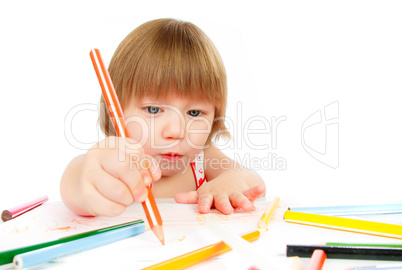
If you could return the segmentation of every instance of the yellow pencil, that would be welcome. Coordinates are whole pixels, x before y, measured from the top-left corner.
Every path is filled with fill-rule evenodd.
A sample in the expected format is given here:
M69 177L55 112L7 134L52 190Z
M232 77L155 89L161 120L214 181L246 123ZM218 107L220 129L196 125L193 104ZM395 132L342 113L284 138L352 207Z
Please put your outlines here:
M393 238L402 239L402 225L384 223L362 220L347 218L306 213L290 211L286 211L284 215L283 219L288 222L297 223L307 225L327 228L360 233L373 235Z
M278 205L280 200L278 197L275 197L270 204L267 209L262 216L258 223L258 229L263 231L267 229L269 221L271 220L272 216Z
M231 248L222 241L217 243L216 243L182 255L165 261L148 267L142 270L165 269L185 269L212 258L218 256L231 250ZM260 231L257 230L247 234L243 235L242 238L250 242L257 240L260 236Z

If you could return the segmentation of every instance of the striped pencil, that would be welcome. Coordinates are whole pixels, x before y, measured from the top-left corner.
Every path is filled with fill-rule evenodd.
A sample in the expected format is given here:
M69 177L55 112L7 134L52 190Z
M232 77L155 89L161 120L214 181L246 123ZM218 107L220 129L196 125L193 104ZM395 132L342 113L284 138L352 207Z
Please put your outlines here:
M310 261L307 267L307 270L321 270L324 264L326 259L326 255L324 251L320 249L315 249L311 257Z
M24 253L55 245L61 244L75 240L103 233L110 231L127 227L135 225L141 223L145 222L142 220L135 220L133 221L117 225L107 227L77 234L57 239L52 241L46 242L41 243L29 246L25 246L21 247L15 249L7 250L0 252L0 265L6 264L11 262L12 264L14 256Z
M394 248L402 248L402 244L381 243L346 243L330 242L326 242L325 245L330 246L347 246L366 247L377 247Z
M252 245L247 241L239 236L232 233L231 232L212 220L206 219L208 220L204 220L203 224L214 233L221 238L224 243L228 245L231 249L235 251L241 256L248 260L252 265L253 267L257 267L257 269L278 269L269 263L266 258L255 252Z
M362 220L347 218L314 214L290 211L285 211L283 219L287 222L297 223L301 224L326 228L353 232L374 235L393 238L402 239L402 225L384 223Z
M94 49L89 53L101 87L103 96L110 113L116 133L120 137L131 138L131 136L127 130L122 109L109 74L103 62L99 49ZM148 192L148 197L142 204L145 213L151 229L164 246L165 243L162 224L162 220L153 195L149 185L147 186ZM142 173L144 173L151 177L149 169Z
M18 269L35 266L66 256L101 246L131 237L145 232L145 224L142 222L130 226L109 231L99 234L64 243L32 251L17 255L13 258L14 267Z
M48 200L48 196L43 196L31 201L30 201L26 203L9 209L2 212L2 219L3 221L7 221L12 219L33 209L37 207L42 204Z
M280 199L277 197L275 197L271 202L262 216L258 222L258 229L263 231L266 230L267 230L268 224L270 221L279 203Z
M388 264L384 265L374 265L368 266L354 267L346 269L347 270L400 270L402 269L402 265L400 264Z
M311 257L314 251L318 249L322 250L326 255L328 259L342 259L365 260L377 260L402 261L402 248L364 247L338 246L314 245L287 245L286 250L286 255L290 257L292 256L307 257Z
M145 268L142 270L153 270L174 269L179 270L186 269L197 264L218 256L232 250L231 248L222 241L217 243L216 243L190 252L168 260L159 263ZM257 230L250 233L240 236L244 239L250 242L255 241L260 238L260 232L261 231Z
M290 207L289 210L296 212L301 212L315 214L329 215L338 216L352 215L373 214L385 214L398 213L402 213L402 203L397 203L395 204L384 204L362 205L349 205L331 206L309 207Z

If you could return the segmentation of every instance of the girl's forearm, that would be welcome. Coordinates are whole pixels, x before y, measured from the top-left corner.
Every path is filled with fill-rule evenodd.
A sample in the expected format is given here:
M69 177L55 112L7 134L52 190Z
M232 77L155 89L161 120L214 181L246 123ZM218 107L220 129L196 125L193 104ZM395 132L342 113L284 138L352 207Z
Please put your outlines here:
M66 206L72 211L77 214L86 216L90 214L79 206L78 199L77 188L79 176L84 157L83 155L82 155L75 158L69 163L64 172L61 179L60 184L60 194L63 201Z
M238 191L243 191L243 189L249 189L253 188L257 186L263 185L265 186L264 180L262 178L258 173L252 170L250 170L246 168L242 168L234 170L230 169L222 172L218 177L222 179L222 181L224 177L225 181L222 183L226 183L230 182L231 187L237 187Z

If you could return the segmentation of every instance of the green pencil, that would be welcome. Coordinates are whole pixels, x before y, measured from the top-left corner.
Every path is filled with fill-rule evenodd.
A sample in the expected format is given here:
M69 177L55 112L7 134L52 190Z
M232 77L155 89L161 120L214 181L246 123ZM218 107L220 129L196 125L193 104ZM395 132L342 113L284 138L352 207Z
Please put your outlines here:
M388 244L386 243L382 244L364 243L342 243L332 242L328 242L324 244L327 246L348 246L353 247L351 246L362 247L378 247L395 248L402 248L402 244Z
M12 263L14 256L20 254L39 249L59 244L64 243L83 238L87 237L118 229L135 225L135 224L144 223L144 220L137 220L125 223L108 227L103 228L82 233L70 236L65 237L55 240L30 246L27 246L5 251L0 252L0 265L6 264L8 263Z

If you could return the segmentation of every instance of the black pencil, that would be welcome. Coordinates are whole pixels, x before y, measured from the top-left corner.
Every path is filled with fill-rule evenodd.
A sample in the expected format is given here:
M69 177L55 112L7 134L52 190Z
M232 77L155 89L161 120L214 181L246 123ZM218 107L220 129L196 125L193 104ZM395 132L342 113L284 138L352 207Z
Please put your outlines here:
M327 256L328 259L344 259L367 260L381 260L398 261L402 261L402 248L369 247L342 246L313 245L287 245L287 249L286 254L289 257L293 256L306 257L311 257L312 253L317 249L323 250Z

